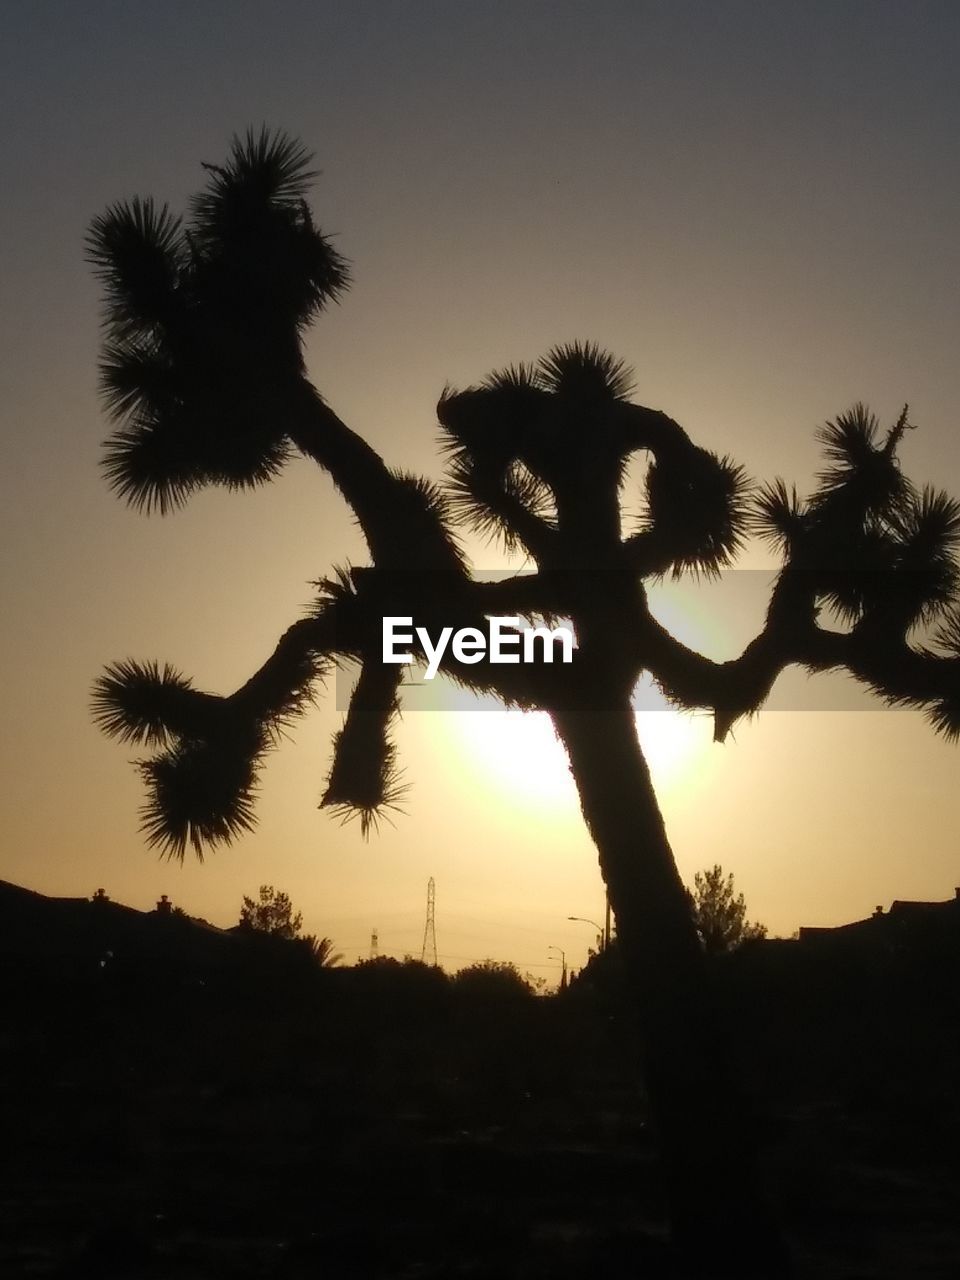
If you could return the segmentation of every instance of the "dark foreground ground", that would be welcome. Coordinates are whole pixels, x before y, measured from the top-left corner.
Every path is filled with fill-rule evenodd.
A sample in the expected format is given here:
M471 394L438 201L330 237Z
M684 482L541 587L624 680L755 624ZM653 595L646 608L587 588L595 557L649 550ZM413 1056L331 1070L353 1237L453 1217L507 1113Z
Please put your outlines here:
M663 1240L661 1200L641 1092L632 1069L637 1047L629 1018L611 991L574 989L563 999L511 999L501 993L460 995L412 968L407 974L343 971L305 977L253 971L223 981L162 983L149 974L6 975L0 1051L0 1275L7 1277L348 1277L409 1280L432 1277L673 1277L681 1275ZM784 952L720 974L732 1030L763 1126L766 1185L780 1210L803 1280L929 1280L960 1276L960 1111L955 984L947 974L937 988L929 971L896 974L796 964Z

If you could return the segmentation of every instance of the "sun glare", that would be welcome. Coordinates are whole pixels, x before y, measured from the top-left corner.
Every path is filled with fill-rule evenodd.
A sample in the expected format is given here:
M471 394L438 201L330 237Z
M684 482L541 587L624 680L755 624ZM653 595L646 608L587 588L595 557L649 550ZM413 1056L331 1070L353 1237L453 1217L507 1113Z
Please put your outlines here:
M666 709L637 712L636 718L638 736L655 784L661 790L682 786L700 765L709 739L709 728L689 715Z
M538 805L553 807L566 801L576 801L576 794L564 749L556 736L549 717L545 712L492 709L462 713L459 717L459 730L466 749L484 771L514 795Z
M578 808L576 794L565 751L546 712L493 709L458 714L457 735L464 750L481 769L516 800L539 809ZM709 741L709 727L686 715L668 709L639 711L636 716L638 735L656 787L661 791L684 785L698 765Z

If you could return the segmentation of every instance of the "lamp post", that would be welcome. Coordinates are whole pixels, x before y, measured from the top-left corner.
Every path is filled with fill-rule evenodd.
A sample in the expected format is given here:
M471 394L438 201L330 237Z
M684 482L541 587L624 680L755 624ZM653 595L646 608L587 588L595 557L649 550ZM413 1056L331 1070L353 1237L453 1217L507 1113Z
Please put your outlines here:
M548 952L557 950L561 956L561 963L562 969L560 987L558 988L562 991L566 989L567 983L567 971L566 966L565 951L558 946L552 944L547 948Z
M587 918L581 917L569 916L566 918L570 921L583 922L592 925L597 931L598 951L602 952L605 948L605 932L602 926L596 922Z

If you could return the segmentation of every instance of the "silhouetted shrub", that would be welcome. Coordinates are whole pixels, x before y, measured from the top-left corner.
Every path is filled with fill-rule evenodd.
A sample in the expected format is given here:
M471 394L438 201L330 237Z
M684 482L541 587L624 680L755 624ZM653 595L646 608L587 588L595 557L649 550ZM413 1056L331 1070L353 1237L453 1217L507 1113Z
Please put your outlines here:
M476 1001L496 1003L531 998L535 993L533 987L513 963L488 959L462 968L453 978L454 989L457 995Z

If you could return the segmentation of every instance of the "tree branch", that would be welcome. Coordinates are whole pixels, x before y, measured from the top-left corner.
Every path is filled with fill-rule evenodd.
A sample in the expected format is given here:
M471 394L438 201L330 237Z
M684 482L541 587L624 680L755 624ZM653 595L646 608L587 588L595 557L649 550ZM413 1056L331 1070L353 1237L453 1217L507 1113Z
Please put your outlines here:
M800 574L784 569L775 587L765 627L736 659L718 663L682 645L651 616L639 641L642 660L670 699L686 707L711 708L715 713L715 740L723 741L737 717L760 710L782 669L794 663L813 673L842 669L891 705L908 705L928 710L937 729L951 737L960 736L960 656L942 655L910 645L900 632L880 628L867 619L845 635L816 625L816 606L811 586L805 585Z
M392 470L369 444L341 420L309 383L303 382L301 397L287 434L299 450L328 472L358 521L374 562L385 567L413 566L463 572L463 561L444 522L441 501L428 485Z
M668 697L683 706L709 708L715 711L714 740L723 742L734 722L742 716L760 710L779 675L786 666L798 663L818 672L845 665L844 655L836 643L846 637L818 628L815 592L809 576L788 567L782 570L774 587L764 628L736 659L718 663L682 645L648 613L639 638L640 664L650 671Z

